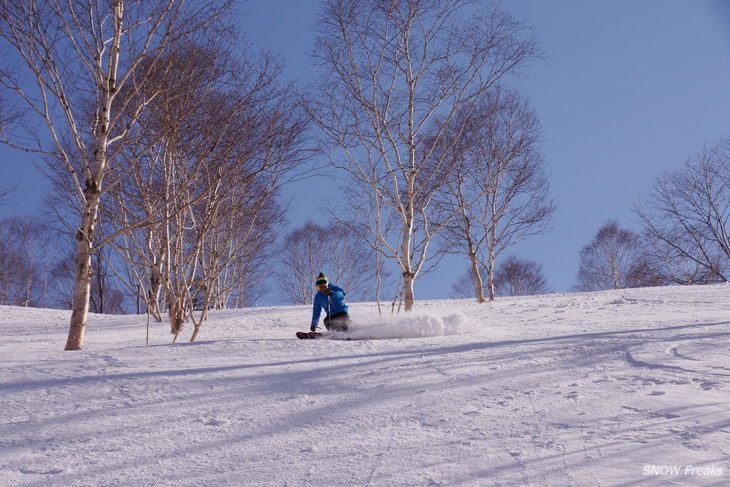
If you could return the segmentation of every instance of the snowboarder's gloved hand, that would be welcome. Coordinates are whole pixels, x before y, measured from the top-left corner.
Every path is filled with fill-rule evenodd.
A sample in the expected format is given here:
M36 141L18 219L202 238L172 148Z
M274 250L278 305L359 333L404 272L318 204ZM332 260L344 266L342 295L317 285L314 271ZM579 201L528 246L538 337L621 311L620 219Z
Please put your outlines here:
M312 332L316 332L317 328L316 326L311 326L310 329Z

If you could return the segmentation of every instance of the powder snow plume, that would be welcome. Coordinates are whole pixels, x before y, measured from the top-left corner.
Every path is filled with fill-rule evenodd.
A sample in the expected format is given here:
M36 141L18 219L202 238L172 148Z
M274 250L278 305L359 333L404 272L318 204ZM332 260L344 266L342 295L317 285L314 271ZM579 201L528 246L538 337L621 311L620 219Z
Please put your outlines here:
M389 339L430 337L467 334L475 331L476 327L463 313L455 313L444 317L426 314L411 314L381 322L377 317L370 318L366 317L355 319L353 324L345 336L351 339Z

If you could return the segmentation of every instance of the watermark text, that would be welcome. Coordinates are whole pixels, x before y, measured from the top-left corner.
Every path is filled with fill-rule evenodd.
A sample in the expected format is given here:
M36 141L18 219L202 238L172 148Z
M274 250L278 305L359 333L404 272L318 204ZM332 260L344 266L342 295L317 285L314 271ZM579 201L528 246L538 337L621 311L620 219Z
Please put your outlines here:
M723 475L724 471L722 467L712 466L675 465L674 465L645 465L643 468L643 476L697 476L718 477Z

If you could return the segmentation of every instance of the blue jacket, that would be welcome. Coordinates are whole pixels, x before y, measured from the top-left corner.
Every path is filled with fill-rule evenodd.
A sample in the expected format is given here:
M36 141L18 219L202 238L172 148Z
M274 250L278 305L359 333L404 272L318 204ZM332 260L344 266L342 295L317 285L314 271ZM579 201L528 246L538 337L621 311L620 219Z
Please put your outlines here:
M334 292L329 296L319 291L314 295L313 312L311 326L316 328L318 325L322 309L324 309L328 317L337 313L343 312L350 313L344 300L346 294L344 290L339 287L332 284L329 284L328 288Z

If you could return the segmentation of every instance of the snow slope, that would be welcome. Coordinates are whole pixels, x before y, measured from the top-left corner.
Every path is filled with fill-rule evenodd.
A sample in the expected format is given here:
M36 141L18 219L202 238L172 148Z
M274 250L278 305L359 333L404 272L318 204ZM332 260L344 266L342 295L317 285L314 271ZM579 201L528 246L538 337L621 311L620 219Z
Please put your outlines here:
M150 346L145 346L145 317L92 316L83 352L63 352L69 312L0 307L0 486L494 486L730 486L730 285L660 288L500 299L484 306L468 301L437 301L418 303L419 312L380 324L373 304L350 305L356 321L351 340L295 340L294 331L306 329L311 313L305 306L215 312L194 344L171 344L166 325L152 324Z

